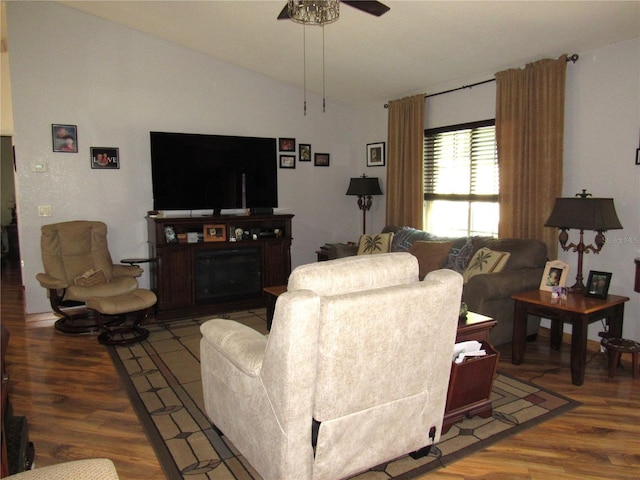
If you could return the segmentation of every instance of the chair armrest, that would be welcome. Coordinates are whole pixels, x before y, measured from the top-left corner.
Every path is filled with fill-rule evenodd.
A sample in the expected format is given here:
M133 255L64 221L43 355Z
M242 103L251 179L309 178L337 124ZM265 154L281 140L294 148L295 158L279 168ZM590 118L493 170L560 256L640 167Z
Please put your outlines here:
M66 280L59 279L44 273L36 273L36 278L42 287L48 289L63 289L69 286Z
M137 265L127 265L113 264L112 275L114 277L125 276L138 277L145 271Z
M230 362L247 375L255 377L260 374L268 338L249 327L231 320L213 319L204 323L201 327L201 331L204 340Z
M510 297L514 293L538 288L543 274L544 268L527 268L516 270L509 270L496 273L474 275L464 287L463 299L470 309L483 301Z

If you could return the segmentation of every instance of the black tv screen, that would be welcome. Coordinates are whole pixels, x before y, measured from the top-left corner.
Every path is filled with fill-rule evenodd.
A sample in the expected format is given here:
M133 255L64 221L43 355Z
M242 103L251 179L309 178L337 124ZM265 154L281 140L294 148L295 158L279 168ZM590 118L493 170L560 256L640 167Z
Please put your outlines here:
M257 208L274 208L278 206L277 178L277 146L275 138L270 138L155 132L150 132L153 197L154 210L191 210Z

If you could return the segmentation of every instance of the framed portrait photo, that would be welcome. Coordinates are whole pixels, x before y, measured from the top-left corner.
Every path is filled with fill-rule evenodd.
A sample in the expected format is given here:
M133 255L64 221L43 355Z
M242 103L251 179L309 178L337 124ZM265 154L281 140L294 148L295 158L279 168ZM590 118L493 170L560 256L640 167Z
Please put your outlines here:
M569 271L569 265L566 263L559 260L547 262L545 268L541 281L539 289L544 291L553 292L554 287L565 287L567 278Z
M204 242L221 242L226 241L226 226L223 224L208 224L203 226Z
M330 164L330 154L326 153L316 153L314 156L314 166L319 166L328 167Z
M612 275L610 272L590 271L586 285L585 294L586 296L591 297L604 299L607 297Z
M384 166L385 164L385 142L379 142L375 143L367 144L367 167Z
M295 166L296 160L295 155L280 155L280 161L279 166L280 168L284 168L295 169L296 164Z
M279 151L284 152L295 152L296 150L296 142L295 138L279 138L279 142L278 143L279 147Z
M75 125L52 124L52 136L53 152L77 153L78 151L77 126Z
M311 161L311 145L309 144L299 144L299 159L302 163L302 161L309 162Z
M120 169L119 158L119 149L114 147L90 147L91 157L91 169Z

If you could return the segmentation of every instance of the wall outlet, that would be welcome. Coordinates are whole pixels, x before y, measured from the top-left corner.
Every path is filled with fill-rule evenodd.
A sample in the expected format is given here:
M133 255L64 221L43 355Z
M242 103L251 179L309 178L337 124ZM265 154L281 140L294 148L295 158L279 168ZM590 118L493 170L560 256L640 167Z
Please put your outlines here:
M41 217L50 217L51 215L51 206L49 205L42 205L38 206L38 216Z

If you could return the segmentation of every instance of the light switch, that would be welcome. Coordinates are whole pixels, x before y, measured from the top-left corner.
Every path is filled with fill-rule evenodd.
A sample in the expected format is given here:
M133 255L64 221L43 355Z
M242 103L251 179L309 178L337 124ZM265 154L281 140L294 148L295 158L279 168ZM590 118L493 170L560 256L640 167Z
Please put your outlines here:
M47 168L46 163L42 161L34 161L36 162L31 162L31 170L32 172L41 173L46 172Z
M49 205L42 205L38 206L38 216L43 217L50 217L51 215L51 206Z

